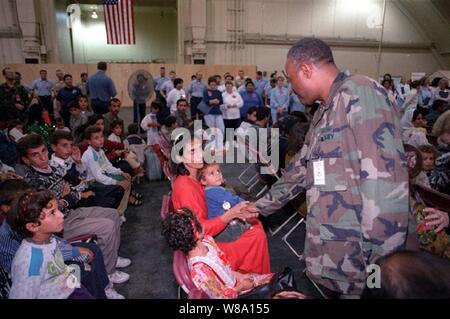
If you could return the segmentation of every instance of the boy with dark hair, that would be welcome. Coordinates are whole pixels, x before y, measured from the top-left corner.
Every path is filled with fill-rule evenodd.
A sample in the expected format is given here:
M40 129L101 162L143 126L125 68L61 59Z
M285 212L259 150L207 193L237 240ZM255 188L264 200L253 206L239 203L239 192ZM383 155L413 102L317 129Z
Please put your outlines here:
M71 103L70 101L68 108L69 108L70 116L70 128L73 134L75 134L75 133L79 128L87 123L88 119L85 114L82 113L80 106L78 101L72 101Z
M80 198L78 191L72 187L64 180L62 172L49 166L48 150L42 137L36 134L31 134L22 138L18 144L18 148L22 161L30 168L25 175L24 180L31 184L35 190L39 191L44 190L49 190L54 192L64 216L64 238L72 238L89 233L97 236L99 245L103 253L105 261L105 265L111 281L115 283L122 283L128 281L129 275L125 273L117 271L116 268L123 268L128 266L132 262L128 259L118 257L118 251L120 243L120 227L121 221L116 209L98 207L84 208L75 208Z
M88 149L84 153L82 157L82 161L87 171L87 180L96 184L107 185L111 185L122 188L125 191L117 210L121 216L122 221L126 220L123 216L128 205L131 189L131 176L118 168L115 168L107 158L103 149L105 139L101 128L97 127L91 127L86 130L85 137L89 145ZM141 201L135 198L135 201L129 203L138 206L142 205Z

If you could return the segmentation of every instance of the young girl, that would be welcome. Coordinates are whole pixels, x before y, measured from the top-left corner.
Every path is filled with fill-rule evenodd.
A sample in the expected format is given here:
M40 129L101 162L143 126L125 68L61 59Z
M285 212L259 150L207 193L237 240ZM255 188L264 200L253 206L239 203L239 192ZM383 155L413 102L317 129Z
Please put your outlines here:
M72 274L70 269L64 262L62 246L64 242L53 234L63 232L64 217L58 208L58 202L50 191L36 193L28 192L21 196L15 203L17 213L16 221L11 227L25 238L22 242L14 258L11 269L12 283L9 298L14 299L58 299L73 298L78 299L82 298L91 299L92 295L83 287L79 285L81 279ZM91 262L93 257L92 251L79 247L79 260L83 262Z
M78 103L80 107L82 114L84 114L87 118L94 114L89 104L89 101L87 96L85 95L81 95L78 99Z
M138 156L133 152L126 148L126 152L123 153L122 158L130 165L133 170L134 176L143 176L144 171L139 160ZM121 136L123 132L123 120L115 120L110 124L111 133L108 138L108 140L114 142L118 143L122 143Z
M115 120L111 123L110 128L110 135L108 136L108 140L119 143L122 143L121 136L123 132L123 121L117 120Z
M241 294L258 286L269 282L273 274L265 274L261 275L253 273L242 274L232 270L229 262L226 256L215 243L214 239L209 236L205 236L201 224L190 210L183 208L171 214L163 221L162 232L171 248L175 250L181 250L187 257L192 279L195 285L212 299L229 299L236 298Z

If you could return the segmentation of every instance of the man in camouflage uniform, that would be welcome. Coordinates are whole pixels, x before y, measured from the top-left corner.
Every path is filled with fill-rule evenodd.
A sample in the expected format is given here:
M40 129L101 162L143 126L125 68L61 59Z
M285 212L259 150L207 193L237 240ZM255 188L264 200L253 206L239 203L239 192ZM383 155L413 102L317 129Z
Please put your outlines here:
M29 100L28 94L25 88L21 85L17 86L14 84L15 78L15 73L8 67L3 69L2 73L6 81L6 82L0 85L0 109L5 110L9 114L11 118L17 118L22 121L26 121L26 113Z
M291 162L282 177L263 198L255 203L262 215L270 215L306 189L308 212L304 253L308 277L325 287L343 295L360 295L365 285L366 267L378 258L395 250L404 248L408 222L408 177L401 137L401 130L398 114L389 101L386 91L376 81L360 75L347 76L336 67L330 48L322 40L305 38L293 46L287 55L286 70L294 89L303 104L312 104L316 99L323 103L315 114L303 148Z

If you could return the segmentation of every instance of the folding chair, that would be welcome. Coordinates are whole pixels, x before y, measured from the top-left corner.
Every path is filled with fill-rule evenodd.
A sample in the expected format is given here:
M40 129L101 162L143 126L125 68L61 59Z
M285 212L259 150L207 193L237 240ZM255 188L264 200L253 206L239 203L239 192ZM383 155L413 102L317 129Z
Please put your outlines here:
M298 253L293 246L289 243L288 238L301 224L305 222L307 213L306 202L306 198L302 196L302 201L300 209L297 210L298 214L302 217L301 218L282 238L282 239L288 247L296 256L299 260L303 260L303 254Z
M210 299L204 292L197 288L192 280L190 272L187 261L186 255L182 251L178 250L174 252L173 259L173 272L176 280L178 284L178 299L181 299L181 289L187 294L188 299Z

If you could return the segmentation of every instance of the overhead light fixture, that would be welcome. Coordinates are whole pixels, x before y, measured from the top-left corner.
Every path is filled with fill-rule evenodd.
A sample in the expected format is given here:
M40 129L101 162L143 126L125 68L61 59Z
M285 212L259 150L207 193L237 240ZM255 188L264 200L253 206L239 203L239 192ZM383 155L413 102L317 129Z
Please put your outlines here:
M98 19L98 15L95 9L92 13L91 18L96 19Z

